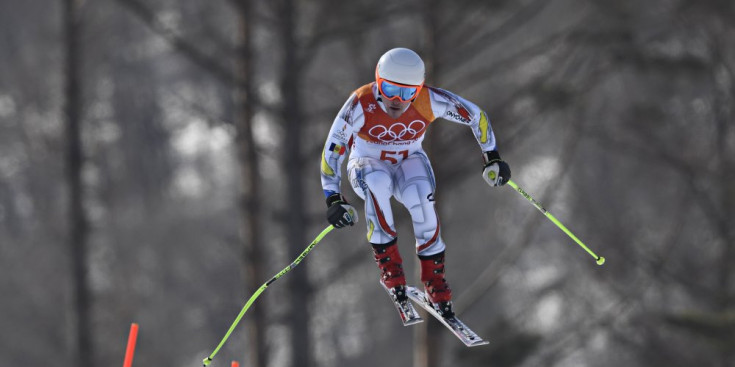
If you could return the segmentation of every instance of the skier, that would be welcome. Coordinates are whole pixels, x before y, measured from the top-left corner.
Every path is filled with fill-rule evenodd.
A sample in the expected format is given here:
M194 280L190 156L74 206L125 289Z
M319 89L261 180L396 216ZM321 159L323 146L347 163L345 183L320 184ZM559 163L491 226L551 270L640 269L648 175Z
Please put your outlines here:
M406 285L390 201L392 196L408 209L413 223L416 250L421 266L421 280L425 287L427 299L442 317L453 317L452 292L445 278L445 244L441 237L440 222L434 206L436 185L431 165L421 145L427 128L438 117L470 127L483 153L484 162L483 177L490 186L503 186L510 178L510 167L500 157L496 145L496 140L486 113L472 103L449 91L425 85L425 66L419 55L405 47L388 50L378 61L374 81L355 90L341 109L334 121L326 141L321 158L321 181L326 198L328 222L338 228L354 224L357 220L354 209L340 193L341 165L349 151L347 168L349 181L356 194L364 200L368 240L372 246L376 263L382 273L380 280L398 302L406 302Z

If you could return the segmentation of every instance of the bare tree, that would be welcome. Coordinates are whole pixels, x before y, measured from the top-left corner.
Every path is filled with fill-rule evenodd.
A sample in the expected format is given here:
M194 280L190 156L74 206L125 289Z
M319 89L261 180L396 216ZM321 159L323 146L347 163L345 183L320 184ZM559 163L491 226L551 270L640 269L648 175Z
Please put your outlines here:
M242 258L244 280L248 295L256 292L265 276L261 266L264 262L262 226L262 200L260 164L253 129L253 113L255 105L255 94L253 90L254 60L252 42L254 29L254 13L255 5L253 0L242 0L237 3L233 2L238 14L239 32L236 47L238 51L235 101L236 111L235 122L237 137L236 141L242 182L241 202L242 228L243 235L242 242L243 247ZM255 349L247 355L251 357L248 365L257 366L268 366L266 337L266 316L263 300L252 307L250 316L246 322L250 343Z
M441 72L442 65L439 60L438 53L442 46L439 33L440 13L442 9L438 1L434 0L423 0L421 4L423 25L425 37L425 50L423 58L425 62L426 71L429 81L439 82L442 77ZM433 320L428 321L415 326L414 335L413 367L435 367L440 366L443 349L441 344L443 326ZM438 157L441 145L443 126L435 123L427 140L427 153L430 157L434 156ZM447 179L446 170L438 167L434 169L437 182L442 183ZM445 213L438 204L436 209L439 216L443 218ZM420 310L423 318L432 319L425 310ZM417 273L420 273L420 266L416 266ZM447 256L452 256L450 250Z
M83 102L82 97L81 64L82 0L65 0L64 14L66 54L65 69L65 94L66 98L65 109L67 147L66 154L66 177L69 193L68 202L69 228L68 241L74 297L72 312L75 340L72 364L84 367L92 367L93 352L91 320L91 295L89 282L88 247L89 228L84 203L84 187L82 177L84 158L82 136Z
M283 139L286 150L283 157L284 176L287 182L285 195L287 208L287 215L284 224L286 228L289 258L295 259L303 249L305 240L306 209L304 200L305 188L303 177L303 166L300 159L302 152L302 138L304 129L301 97L303 70L299 61L300 49L296 33L299 2L292 0L275 1L275 7L279 16L278 33L283 53L280 77L280 89L283 95L281 110L281 117L285 133ZM309 307L310 286L306 274L308 274L308 262L305 262L298 273L293 274L288 280L291 307L289 311L288 322L291 329L290 339L291 355L292 366L312 366L313 360L310 345L309 319L302 310Z

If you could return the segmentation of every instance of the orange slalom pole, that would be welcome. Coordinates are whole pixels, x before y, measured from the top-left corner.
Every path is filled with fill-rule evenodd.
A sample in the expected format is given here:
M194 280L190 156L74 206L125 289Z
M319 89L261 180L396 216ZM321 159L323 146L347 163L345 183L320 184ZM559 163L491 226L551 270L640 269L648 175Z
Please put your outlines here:
M238 367L240 366L238 362L236 361L232 361L231 366L232 367Z
M135 323L132 323L131 326L128 341L123 367L132 367L133 360L139 326Z

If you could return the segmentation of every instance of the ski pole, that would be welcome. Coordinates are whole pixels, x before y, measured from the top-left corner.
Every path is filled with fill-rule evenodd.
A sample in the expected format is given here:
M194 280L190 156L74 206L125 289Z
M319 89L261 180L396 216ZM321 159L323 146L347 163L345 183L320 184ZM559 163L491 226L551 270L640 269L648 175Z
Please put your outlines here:
M535 200L527 193L514 182L510 179L507 183L520 194L527 199L540 211L571 238L580 246L592 256L596 259L596 263L599 265L603 265L605 262L605 258L597 255L591 250L568 229L557 219L543 207L540 203Z
M225 343L246 312L262 292L270 285L299 264L323 238L336 227L330 225L321 232L291 264L282 270L265 283L251 296L242 309L219 344L209 356L203 360L203 366L209 365L212 361L214 357Z

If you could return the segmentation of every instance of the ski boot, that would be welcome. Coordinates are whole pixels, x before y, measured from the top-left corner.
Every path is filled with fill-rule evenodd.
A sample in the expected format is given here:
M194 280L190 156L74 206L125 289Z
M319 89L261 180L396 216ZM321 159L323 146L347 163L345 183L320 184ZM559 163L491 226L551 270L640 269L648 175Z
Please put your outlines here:
M381 271L381 276L380 281L389 292L396 302L403 303L407 302L408 298L406 292L406 281L402 266L402 260L396 244L398 239L396 239L386 244L371 244L373 248L375 261Z
M419 255L421 266L421 278L426 290L425 295L426 299L442 317L447 318L454 317L454 314L451 301L452 297L452 292L445 278L444 261L444 251L437 254L428 256L423 256Z

